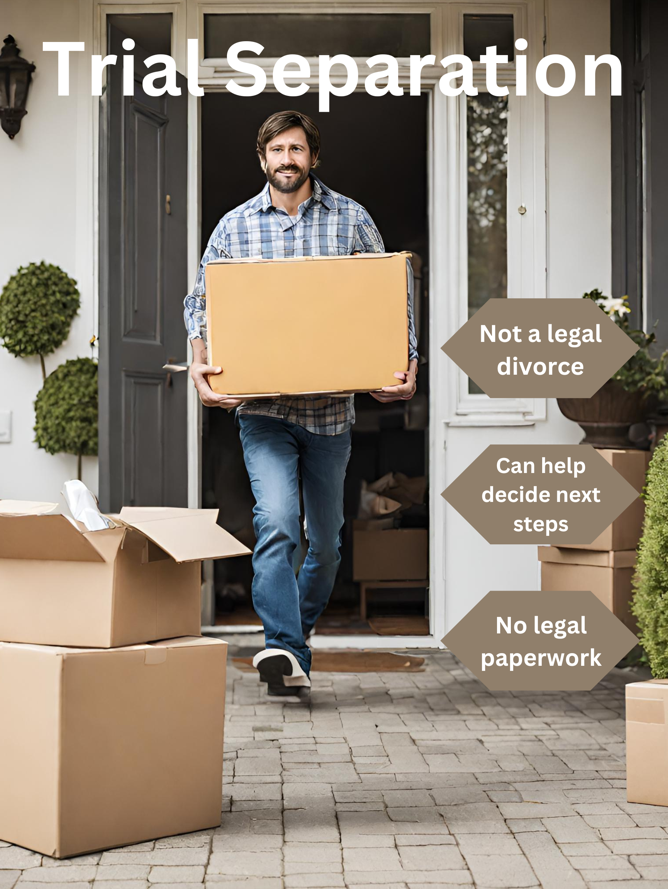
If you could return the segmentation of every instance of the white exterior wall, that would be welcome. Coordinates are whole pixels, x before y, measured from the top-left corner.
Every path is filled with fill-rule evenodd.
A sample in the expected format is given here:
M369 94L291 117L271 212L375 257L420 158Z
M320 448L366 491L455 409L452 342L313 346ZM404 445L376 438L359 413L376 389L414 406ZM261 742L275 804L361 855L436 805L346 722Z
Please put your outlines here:
M609 0L546 0L547 41L546 54L558 53L568 56L575 64L578 77L574 90L566 96L547 99L546 139L547 145L547 297L578 297L596 286L609 293L611 280L610 95L601 68L596 97L584 97L583 55L610 53ZM446 628L451 628L490 590L540 589L536 547L531 546L489 545L454 509L446 505ZM485 428L449 427L446 434L445 469L447 484L452 481L491 443L549 444L578 442L582 436L579 427L563 418L554 399L548 400L546 421L525 427ZM561 83L561 71L555 72L554 83ZM432 361L449 359L432 356Z
M42 52L42 42L79 40L80 8L77 0L2 0L1 39L12 33L25 59L37 64L20 133L12 141L0 130L0 171L3 213L0 225L0 288L20 266L43 260L59 266L77 281L81 294L81 308L65 344L55 353L45 357L47 374L69 358L90 356L89 339L96 331L94 249L96 236L93 221L92 99L88 82L81 100L77 98L79 73L89 75L90 65L88 53L72 54L70 97L56 96L57 54ZM0 497L59 501L62 482L77 475L75 455L49 455L34 444L34 400L42 384L39 358L16 358L0 347L0 410L12 410L12 443L0 443ZM84 482L95 491L97 487L97 458L84 458Z

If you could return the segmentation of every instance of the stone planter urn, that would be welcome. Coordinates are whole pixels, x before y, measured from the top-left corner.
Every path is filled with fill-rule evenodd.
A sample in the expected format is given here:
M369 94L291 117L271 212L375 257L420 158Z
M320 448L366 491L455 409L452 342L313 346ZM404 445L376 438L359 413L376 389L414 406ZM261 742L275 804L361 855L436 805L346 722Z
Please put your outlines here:
M617 381L611 380L604 384L591 398L559 398L557 401L562 414L579 425L585 434L580 443L589 444L595 447L617 449L634 447L628 436L630 427L634 424L643 422L656 406L652 398L643 399L641 392L627 392Z

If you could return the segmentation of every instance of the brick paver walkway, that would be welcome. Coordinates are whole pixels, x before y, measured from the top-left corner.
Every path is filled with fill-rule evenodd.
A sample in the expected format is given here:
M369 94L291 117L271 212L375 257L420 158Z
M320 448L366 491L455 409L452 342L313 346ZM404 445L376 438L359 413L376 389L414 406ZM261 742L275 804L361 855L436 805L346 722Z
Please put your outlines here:
M0 842L0 889L44 889L45 883L70 889L146 889L147 885L195 889L204 881L222 889L312 889L327 887L407 889L442 889L461 886L620 889L666 889L668 885L668 808L626 804L624 786L623 677L612 675L591 693L489 693L448 653L431 653L424 673L315 674L310 705L267 701L254 675L230 670L224 812L221 828L59 862Z

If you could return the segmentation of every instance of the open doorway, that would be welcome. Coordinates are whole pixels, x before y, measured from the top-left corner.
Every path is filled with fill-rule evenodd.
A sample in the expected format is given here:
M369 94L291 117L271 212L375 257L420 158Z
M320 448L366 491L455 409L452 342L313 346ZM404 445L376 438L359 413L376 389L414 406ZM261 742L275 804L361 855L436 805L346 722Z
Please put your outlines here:
M259 192L266 183L255 154L255 138L260 124L272 113L290 107L314 117L322 133L322 154L317 174L330 188L364 204L378 226L388 252L410 250L416 277L415 317L420 359L417 393L411 402L382 405L367 395L356 395L356 422L353 428L353 446L345 485L342 561L330 605L316 627L316 634L412 636L429 635L428 527L429 425L428 306L428 209L427 190L428 94L417 97L372 97L362 92L334 100L329 113L318 113L316 94L289 100L277 93L265 93L253 98L240 98L226 92L209 92L201 99L201 187L202 251L220 217ZM252 497L233 415L221 410L203 408L202 506L219 508L221 524L252 548ZM251 557L215 563L216 624L222 627L259 625L251 604ZM382 493L402 506L381 520L364 518L362 488L382 479Z

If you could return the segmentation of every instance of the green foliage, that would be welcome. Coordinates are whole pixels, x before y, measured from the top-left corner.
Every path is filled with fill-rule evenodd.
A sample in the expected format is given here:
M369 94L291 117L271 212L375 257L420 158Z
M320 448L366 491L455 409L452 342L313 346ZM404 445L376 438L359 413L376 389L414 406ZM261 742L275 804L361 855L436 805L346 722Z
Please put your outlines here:
M6 349L14 355L23 357L50 354L67 340L71 324L80 307L80 297L76 283L59 267L41 262L22 267L9 280L0 294L0 336Z
M96 363L87 357L66 361L47 377L35 401L35 440L39 447L51 454L68 453L83 456L94 456L98 452L98 368Z
M643 534L639 545L634 582L635 591L632 609L638 620L640 642L647 654L653 675L658 678L668 678L668 438L664 438L655 451L649 467L644 496L646 507Z
M604 296L598 288L582 295L583 297L595 301L638 347L637 351L620 369L612 378L620 384L623 389L629 392L638 392L644 400L650 397L659 400L668 399L668 350L654 358L652 346L657 341L654 331L648 334L639 329L631 328L628 317L630 313L627 296L615 300Z

